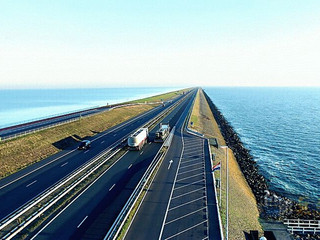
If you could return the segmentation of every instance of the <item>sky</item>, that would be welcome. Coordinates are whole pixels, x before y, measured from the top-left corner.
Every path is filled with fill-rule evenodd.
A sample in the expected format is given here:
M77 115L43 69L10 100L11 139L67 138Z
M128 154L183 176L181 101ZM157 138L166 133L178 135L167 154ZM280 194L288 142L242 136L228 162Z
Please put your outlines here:
M209 0L149 0L145 1L103 0L57 0L53 1L23 0L0 0L0 89L49 88L125 87L144 86L158 87L167 86L171 87L186 86L320 86L320 0Z

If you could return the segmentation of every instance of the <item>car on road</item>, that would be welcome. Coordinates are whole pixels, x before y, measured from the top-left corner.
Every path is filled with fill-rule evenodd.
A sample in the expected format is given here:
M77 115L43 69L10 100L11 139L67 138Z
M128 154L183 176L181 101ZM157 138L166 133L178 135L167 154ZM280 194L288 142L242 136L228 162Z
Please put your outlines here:
M84 141L81 141L80 145L78 147L79 150L85 150L90 148L91 146L91 141L87 140L82 140Z

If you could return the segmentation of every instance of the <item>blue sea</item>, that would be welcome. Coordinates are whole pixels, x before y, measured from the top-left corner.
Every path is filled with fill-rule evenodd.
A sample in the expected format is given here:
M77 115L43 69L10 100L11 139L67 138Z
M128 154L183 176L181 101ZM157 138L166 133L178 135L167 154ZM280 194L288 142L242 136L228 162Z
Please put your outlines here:
M221 111L234 128L247 148L250 150L262 173L268 180L272 189L290 198L304 202L316 204L320 207L320 88L204 88L214 103Z
M85 89L46 89L10 90L0 90L1 101L0 102L0 128L6 127L31 121L45 118L95 107L104 106L108 104L120 103L126 101L138 99L163 93L179 89L177 88L140 88L119 88Z

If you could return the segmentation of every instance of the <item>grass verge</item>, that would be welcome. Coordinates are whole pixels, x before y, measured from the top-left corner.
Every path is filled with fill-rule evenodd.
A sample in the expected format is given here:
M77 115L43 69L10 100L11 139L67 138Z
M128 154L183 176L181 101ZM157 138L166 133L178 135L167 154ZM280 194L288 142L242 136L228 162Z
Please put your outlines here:
M245 239L244 232L248 232L251 230L262 230L259 220L259 214L255 198L243 175L231 150L229 148L229 229L229 239ZM191 117L191 119L197 119L191 128L202 133L208 138L217 138L219 145L225 145L225 142L223 138L207 102L201 90L198 91ZM220 211L223 225L225 225L226 219L226 184L226 164L225 149L219 148L211 147L211 151L215 156L214 164L221 162L222 166L221 172L222 174L221 195L221 207ZM216 171L215 174L216 178L220 178L220 171ZM219 190L219 188L216 189L219 195ZM218 195L218 201L220 196Z

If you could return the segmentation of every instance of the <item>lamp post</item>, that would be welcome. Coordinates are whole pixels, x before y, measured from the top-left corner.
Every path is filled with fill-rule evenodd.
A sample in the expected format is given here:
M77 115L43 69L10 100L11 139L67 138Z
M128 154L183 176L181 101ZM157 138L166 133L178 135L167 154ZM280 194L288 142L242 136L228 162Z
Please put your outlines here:
M228 198L229 182L228 177L229 173L228 166L228 146L222 146L220 147L226 149L226 240L228 240ZM221 186L220 188L220 206L221 204ZM220 172L220 182L221 180L221 175L222 175Z

